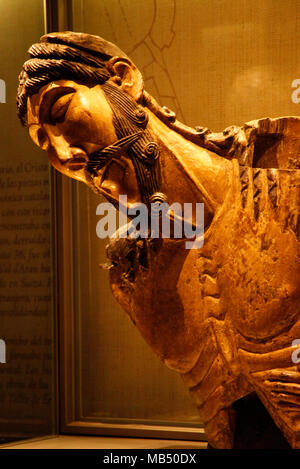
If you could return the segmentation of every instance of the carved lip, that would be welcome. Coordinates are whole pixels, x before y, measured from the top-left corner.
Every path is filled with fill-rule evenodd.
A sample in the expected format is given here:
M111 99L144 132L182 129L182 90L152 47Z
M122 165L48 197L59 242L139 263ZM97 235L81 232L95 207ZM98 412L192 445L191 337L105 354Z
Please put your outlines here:
M86 155L82 154L82 156L77 156L69 160L64 163L64 167L71 170L75 171L83 169L86 165L87 161L87 159Z

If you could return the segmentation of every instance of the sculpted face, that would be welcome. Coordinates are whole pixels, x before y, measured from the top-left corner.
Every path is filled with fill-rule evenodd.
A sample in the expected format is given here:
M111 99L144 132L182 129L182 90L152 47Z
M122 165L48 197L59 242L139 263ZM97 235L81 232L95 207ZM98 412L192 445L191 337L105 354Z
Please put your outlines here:
M129 204L140 201L140 196L134 168L130 159L124 154L116 158L110 159L107 163L92 179L87 172L87 164L89 155L114 143L118 140L113 123L113 113L101 85L88 86L67 80L57 80L41 88L39 92L28 99L27 121L31 138L38 146L47 152L51 164L59 171L69 177L79 180L95 187L109 200L118 200L119 194L127 194Z

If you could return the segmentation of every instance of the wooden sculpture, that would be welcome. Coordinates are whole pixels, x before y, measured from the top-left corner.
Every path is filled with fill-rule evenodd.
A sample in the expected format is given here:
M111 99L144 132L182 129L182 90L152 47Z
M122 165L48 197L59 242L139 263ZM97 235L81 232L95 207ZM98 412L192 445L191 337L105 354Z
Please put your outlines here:
M255 447L257 438L263 441L264 447L277 445L263 436L239 443L240 420L236 420L242 407L249 410L254 398L263 404L283 439L283 445L300 448L300 374L296 361L291 359L296 347L291 344L300 337L300 274L299 225L300 172L299 168L300 134L300 119L296 117L266 118L250 122L241 127L233 126L220 133L212 133L203 127L192 129L178 122L173 112L159 105L144 89L142 76L130 59L114 45L96 36L70 32L48 34L29 49L30 59L23 65L17 99L19 117L35 143L47 152L53 166L67 176L83 181L117 207L119 194L127 194L128 208L137 203L179 202L204 203L205 239L201 249L185 249L185 239L140 239L116 238L108 245L107 254L111 263L109 273L113 293L149 345L167 366L180 373L199 407L210 447L217 448ZM246 429L249 436L253 430L251 426Z

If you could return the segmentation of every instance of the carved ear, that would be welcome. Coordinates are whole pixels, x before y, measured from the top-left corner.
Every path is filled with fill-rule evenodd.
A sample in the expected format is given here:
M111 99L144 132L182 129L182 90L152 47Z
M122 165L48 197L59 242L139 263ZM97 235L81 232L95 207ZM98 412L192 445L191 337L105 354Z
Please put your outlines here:
M143 79L141 74L137 67L128 59L121 57L114 57L107 62L107 67L112 74L112 80L117 84L128 94L134 99L138 102L141 98L143 93L144 87Z

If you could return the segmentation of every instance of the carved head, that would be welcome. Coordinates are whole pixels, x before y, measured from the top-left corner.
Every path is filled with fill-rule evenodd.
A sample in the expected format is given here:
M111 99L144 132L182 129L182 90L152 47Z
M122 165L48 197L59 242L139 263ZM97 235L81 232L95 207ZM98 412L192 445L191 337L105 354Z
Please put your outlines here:
M41 38L41 42L32 46L29 51L31 58L24 65L21 73L17 99L18 114L22 124L28 128L31 138L38 146L47 151L50 162L58 170L68 176L84 182L116 204L119 194L127 194L129 204L142 201L147 203L152 196L159 191L160 177L158 159L158 149L154 139L147 127L148 115L140 104L144 98L144 87L142 77L136 66L119 48L97 36L71 32L47 34Z

